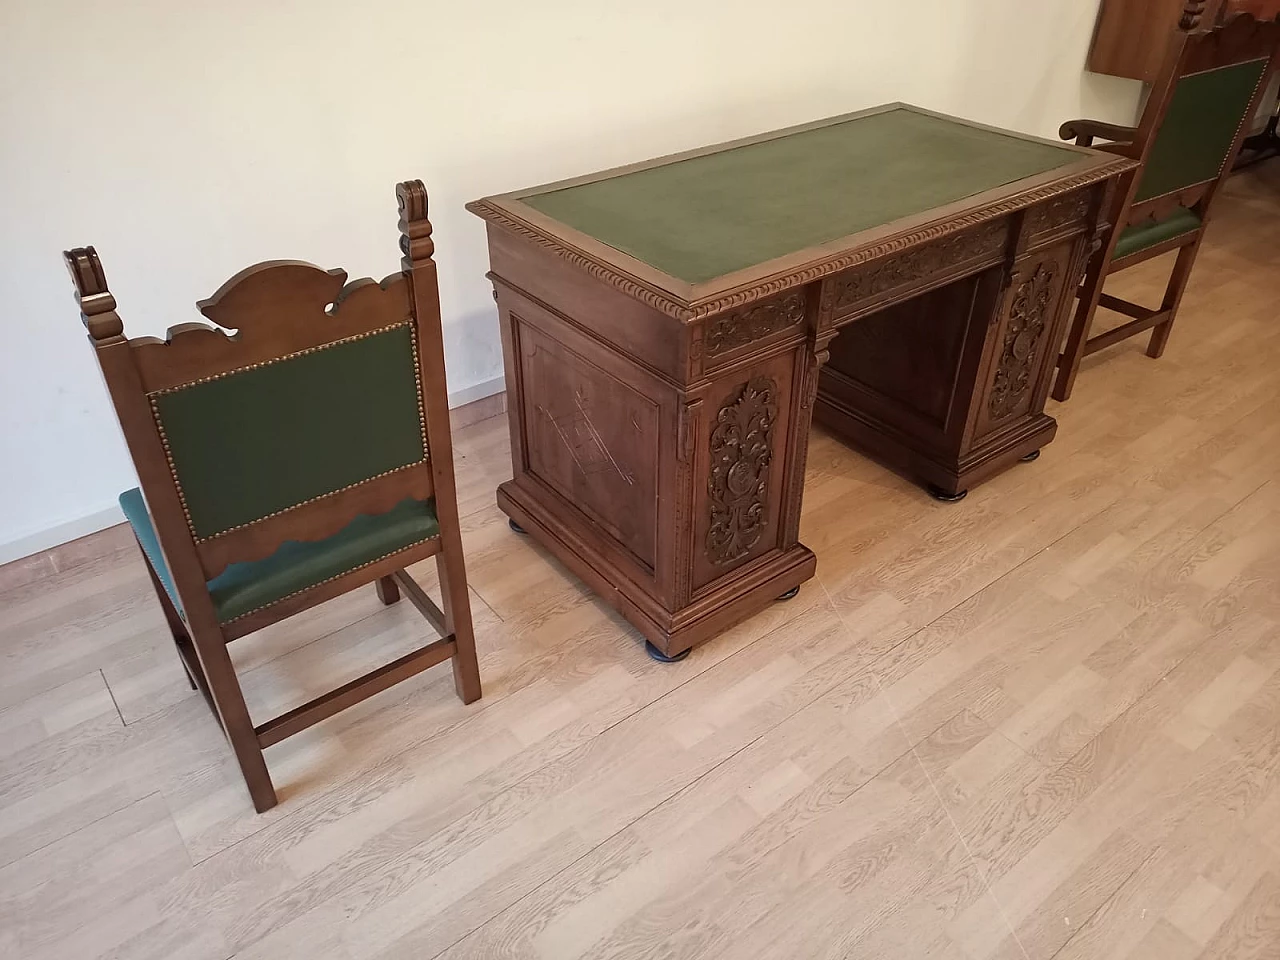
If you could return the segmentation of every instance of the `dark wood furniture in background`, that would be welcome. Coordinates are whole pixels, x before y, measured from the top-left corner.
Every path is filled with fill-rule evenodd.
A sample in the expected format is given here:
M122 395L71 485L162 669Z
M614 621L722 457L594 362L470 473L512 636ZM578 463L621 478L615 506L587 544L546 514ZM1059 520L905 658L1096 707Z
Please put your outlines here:
M1165 60L1170 38L1184 14L1186 0L1101 0L1093 39L1088 58L1088 69L1092 72L1139 80L1150 83L1156 79ZM1202 0L1197 4L1199 16L1210 23L1223 7L1223 0Z
M497 491L501 508L629 619L662 655L676 655L750 615L814 575L815 556L797 540L809 428L813 413L843 436L945 494L955 494L1039 450L1056 430L1043 408L1068 301L1082 274L1112 180L1133 162L896 105L889 106L472 203L468 209L487 220L491 267L504 341L514 478Z
M458 696L467 704L481 697L457 511L436 277L426 192L419 180L398 185L403 271L384 280L345 283L346 273L294 261L263 262L236 275L198 308L220 328L188 322L169 329L167 338L127 339L93 247L66 252L81 311L142 484L122 497L189 680L203 693L231 744L258 812L278 802L262 750L445 659L451 659ZM265 723L253 725L227 650L228 642L370 582L384 604L398 601L401 589L443 637ZM437 607L404 568L435 555L444 608Z
M1165 62L1152 88L1137 128L1084 120L1065 122L1059 134L1081 145L1092 145L1096 139L1108 140L1100 148L1139 162L1142 166L1124 176L1105 218L1115 226L1104 249L1090 263L1061 358L1052 396L1061 402L1069 398L1083 357L1147 330L1152 331L1146 354L1155 359L1163 353L1221 182L1225 178L1274 67L1280 42L1280 20L1260 22L1247 13L1233 15L1213 29L1202 29L1197 12L1203 4L1190 1L1166 51ZM1103 293L1106 276L1175 249L1179 252L1160 308L1152 309ZM1122 325L1090 339L1087 335L1098 305L1131 318Z
M1088 69L1094 72L1152 82L1158 77L1164 62L1170 36L1177 27L1188 5L1185 0L1101 0L1097 22L1088 60ZM1280 15L1280 0L1197 0L1194 13L1207 25L1237 13L1249 13L1259 20L1273 19Z

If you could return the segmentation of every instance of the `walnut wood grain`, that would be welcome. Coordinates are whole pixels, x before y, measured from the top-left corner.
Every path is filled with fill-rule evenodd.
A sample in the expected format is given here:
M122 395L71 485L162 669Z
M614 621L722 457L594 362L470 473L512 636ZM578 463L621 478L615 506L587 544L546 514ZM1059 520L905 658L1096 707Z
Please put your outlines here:
M1043 411L1057 340L1101 218L1109 183L1134 161L1074 147L1075 157L1063 167L702 284L680 282L521 203L528 190L477 201L468 208L486 220L509 396L512 479L498 486L498 507L630 621L660 652L677 654L750 616L812 575L815 556L798 538L812 418L923 483L958 492L999 473L1052 440L1057 426ZM672 160L668 158L574 180L582 183ZM917 408L926 395L935 409L928 417ZM856 348L841 349L842 328Z

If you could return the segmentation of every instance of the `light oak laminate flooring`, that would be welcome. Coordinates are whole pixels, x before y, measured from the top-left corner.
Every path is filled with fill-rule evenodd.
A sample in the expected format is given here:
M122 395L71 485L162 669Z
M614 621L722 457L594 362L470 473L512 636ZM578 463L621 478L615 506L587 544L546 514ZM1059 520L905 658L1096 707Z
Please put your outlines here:
M636 634L531 542L511 533L492 496L509 469L505 419L490 419L457 432L459 488L485 698L464 708L443 665L267 751L282 804L255 816L223 737L183 677L130 535L118 528L48 564L49 575L0 593L0 957L28 960L490 958L938 958L942 960L1260 960L1280 957L1280 164L1272 162L1229 181L1164 360L1150 362L1136 339L1088 360L1045 454L945 506L818 431L811 446L801 537L820 557L815 581L673 666L649 661ZM417 644L425 628L407 604L383 609L371 589L344 597L231 646L256 718L279 711ZM1157 301L1167 258L1115 277L1110 290Z

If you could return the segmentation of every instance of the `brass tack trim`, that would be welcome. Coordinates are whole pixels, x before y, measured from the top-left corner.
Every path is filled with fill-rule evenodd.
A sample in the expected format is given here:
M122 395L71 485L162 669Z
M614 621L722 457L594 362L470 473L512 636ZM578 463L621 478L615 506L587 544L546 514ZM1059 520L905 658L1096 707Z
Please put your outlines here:
M438 531L435 535L416 541L398 549L324 579L272 601L254 608L227 621L219 621L223 625L230 624L282 602L310 591L320 586L336 580L401 553L405 552L439 538L440 534Z
M265 521L299 508L404 470L430 462L427 430L419 353L417 326L411 319L337 340L178 385L151 392L147 396L164 452L170 476L175 486L188 528L196 545L206 543L225 535ZM158 397L196 386L395 330L407 326L411 335L412 365L418 406L420 431L423 447L423 457L419 460L406 464L288 506L250 521L227 528L203 537L197 534L176 468L170 445L157 404Z
M1247 109L1239 122L1233 135L1232 141L1233 145L1239 136L1241 129L1256 116L1256 110L1251 114ZM1264 66L1263 72L1256 83L1250 97L1249 104L1254 105L1254 100L1263 81L1267 79L1267 72ZM1217 179L1221 178L1227 165L1235 159L1235 155L1229 152L1218 168ZM1238 65L1259 62L1256 60L1242 61Z
M291 353L250 364L244 366L148 393L148 398L176 392L238 374L269 366L391 331L403 326L414 327L412 321L407 319L402 321L322 344L302 349Z

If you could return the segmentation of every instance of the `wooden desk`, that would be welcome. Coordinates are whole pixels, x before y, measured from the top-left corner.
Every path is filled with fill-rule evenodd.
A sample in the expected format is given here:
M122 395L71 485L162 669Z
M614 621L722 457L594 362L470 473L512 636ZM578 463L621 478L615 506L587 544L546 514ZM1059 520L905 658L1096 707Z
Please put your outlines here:
M1069 301L1100 231L1099 211L1112 179L1133 164L1114 156L995 130L901 105L889 106L472 203L467 208L487 220L491 264L504 341L514 478L498 490L499 506L629 619L661 652L676 654L742 620L814 574L816 557L797 540L809 428L813 411L856 444L946 492L957 492L1033 453L1052 438L1056 423L1042 411Z

